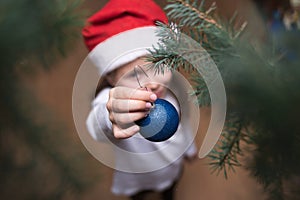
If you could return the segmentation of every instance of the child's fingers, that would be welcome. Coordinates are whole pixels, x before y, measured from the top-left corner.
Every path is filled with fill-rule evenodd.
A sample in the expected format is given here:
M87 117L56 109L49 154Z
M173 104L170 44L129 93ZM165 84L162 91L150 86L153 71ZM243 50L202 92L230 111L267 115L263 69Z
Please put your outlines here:
M107 109L110 111L121 113L124 113L142 111L149 110L151 107L152 106L150 102L140 101L142 100L136 100L128 99L130 100L120 99L115 99L109 104L107 104Z
M131 124L140 119L141 119L147 115L147 112L135 112L131 113L111 113L109 117L111 122L115 124L116 124L121 127L125 126L129 124Z
M139 90L131 88L125 87L115 87L110 90L110 97L114 98L115 99L132 99L146 101L154 102L157 98L157 96L152 92L144 90Z
M136 125L134 125L124 129L119 127L120 126L114 125L113 126L113 133L115 138L119 139L123 139L128 138L132 136L137 133L140 129L140 127Z

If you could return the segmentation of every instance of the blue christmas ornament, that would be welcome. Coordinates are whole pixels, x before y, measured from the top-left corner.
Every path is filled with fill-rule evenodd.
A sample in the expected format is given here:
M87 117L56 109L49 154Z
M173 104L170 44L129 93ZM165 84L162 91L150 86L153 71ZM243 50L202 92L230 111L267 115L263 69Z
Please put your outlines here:
M179 116L177 111L173 105L169 102L163 99L157 99L154 103L153 108L151 108L150 113L144 118L137 121L136 120L136 124L140 126L140 134L148 140L151 141L155 142L159 142L164 141L170 138L177 130L179 123Z

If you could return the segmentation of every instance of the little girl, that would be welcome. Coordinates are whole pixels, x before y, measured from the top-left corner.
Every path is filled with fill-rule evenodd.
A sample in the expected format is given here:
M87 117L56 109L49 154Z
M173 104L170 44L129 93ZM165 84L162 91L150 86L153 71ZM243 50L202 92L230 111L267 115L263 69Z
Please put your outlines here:
M154 101L158 98L166 99L174 105L180 113L180 109L175 96L168 89L174 80L172 72L165 69L164 73L155 74L153 70L148 70L144 56L148 54L148 49L156 45L158 41L156 34L157 29L155 25L158 20L167 24L167 19L163 11L151 0L111 0L98 12L88 20L89 24L84 28L83 33L87 47L91 50L89 57L95 64L107 84L99 92L93 102L93 106L87 120L87 127L94 140L110 142L114 145L115 155L115 169L112 188L113 194L129 196L132 200L141 199L150 191L160 192L163 200L172 200L174 195L174 188L182 173L183 157L194 158L196 154L196 149L191 136L191 127L180 124L174 136L163 142L151 142L142 137L139 133L140 127L133 122L146 116L151 108ZM144 89L139 88L140 83Z

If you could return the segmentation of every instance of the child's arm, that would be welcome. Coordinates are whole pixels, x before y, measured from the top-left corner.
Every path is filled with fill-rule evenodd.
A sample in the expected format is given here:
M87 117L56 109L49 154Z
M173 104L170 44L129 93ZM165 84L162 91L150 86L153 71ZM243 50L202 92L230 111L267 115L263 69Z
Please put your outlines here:
M146 116L151 108L152 104L157 98L155 94L149 91L143 90L139 90L126 87L115 87L110 90L109 95L109 99L106 105L107 109L109 113L109 119L112 123L112 128L113 134L115 138L127 138L137 133L140 129L134 122Z
M108 137L113 137L112 130L112 125L109 119L109 114L106 108L106 104L108 100L109 96L109 89L107 88L101 91L96 97L93 101L92 106L92 108L89 114L86 122L87 128L90 134L93 138L94 139L98 141L107 141Z

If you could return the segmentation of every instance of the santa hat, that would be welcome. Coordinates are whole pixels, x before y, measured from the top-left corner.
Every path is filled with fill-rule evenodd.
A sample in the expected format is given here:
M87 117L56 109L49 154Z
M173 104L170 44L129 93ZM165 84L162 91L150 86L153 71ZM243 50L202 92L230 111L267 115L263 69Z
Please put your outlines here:
M155 25L157 21L167 23L168 21L166 16L162 9L152 0L110 0L102 9L88 19L88 25L84 27L82 33L84 37L86 45L91 52L88 56L97 67L101 75L108 73L121 66L149 53L148 49L150 49L158 44L157 28Z

